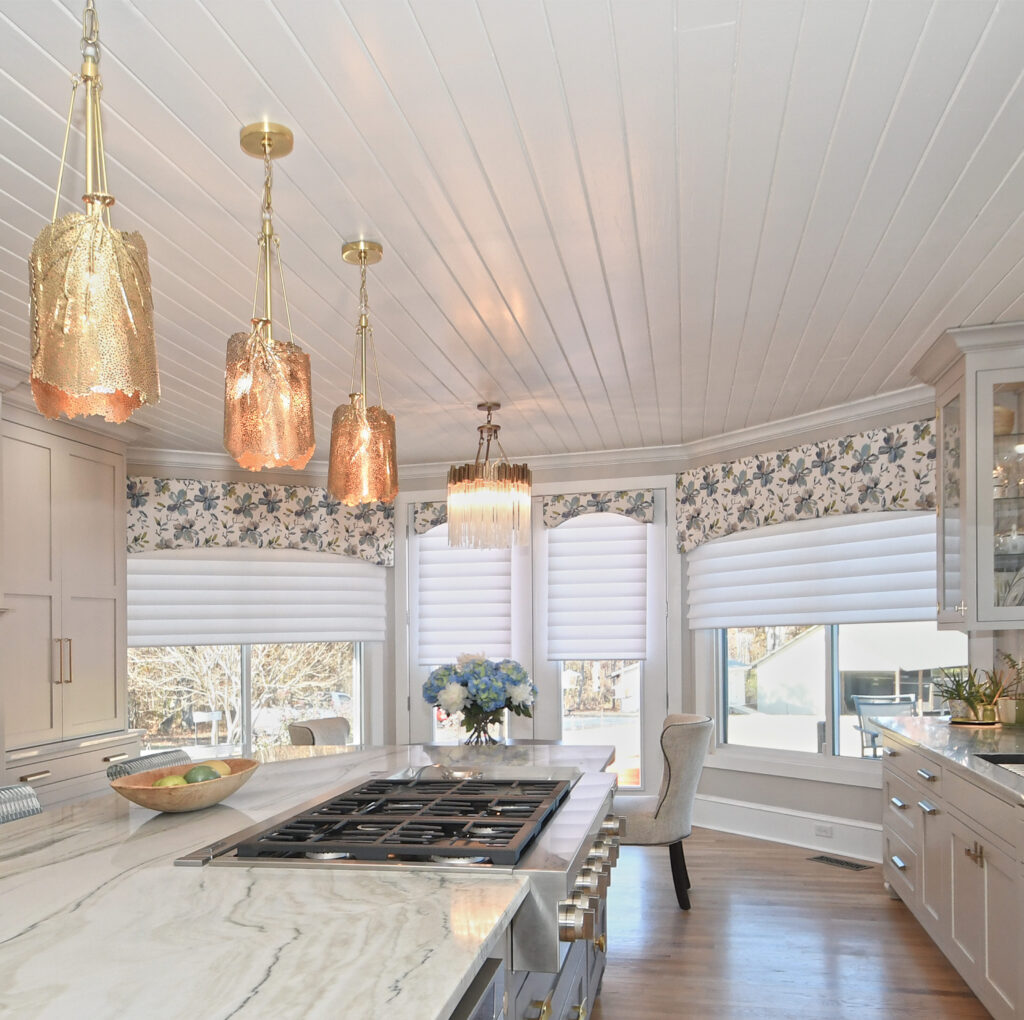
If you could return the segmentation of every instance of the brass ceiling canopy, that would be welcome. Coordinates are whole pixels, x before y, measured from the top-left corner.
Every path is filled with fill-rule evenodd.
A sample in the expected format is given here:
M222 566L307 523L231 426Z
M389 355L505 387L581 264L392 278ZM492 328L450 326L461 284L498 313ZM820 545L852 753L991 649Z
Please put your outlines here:
M100 104L101 95L99 25L93 0L87 0L83 15L81 49L83 58L80 75L74 77L51 222L37 235L30 256L31 387L37 407L48 418L101 415L109 422L124 423L139 406L160 400L147 246L140 234L118 231L111 227L110 208L115 202L108 190ZM80 84L85 83L85 214L72 212L58 219L57 214L76 94Z
M512 464L505 454L498 437L500 426L492 423L492 414L502 406L496 402L484 402L477 405L478 410L486 411L486 422L478 427L478 447L475 463L451 466L448 475L447 499L448 537L450 547L497 549L527 543L529 538L532 474L527 464ZM491 461L491 445L493 441L500 457Z
M243 127L239 136L242 150L264 161L264 182L256 282L250 331L233 334L228 340L225 377L224 446L241 467L252 471L278 467L304 469L315 449L312 410L310 357L294 342L279 243L272 221L272 161L293 151L293 134L287 127L265 121ZM275 340L273 329L272 246L275 250L291 341ZM257 314L261 272L263 276L263 314Z
M349 506L375 502L393 502L398 492L395 418L384 409L369 317L369 307L366 285L366 267L381 261L383 249L379 243L366 240L345 243L342 250L342 261L360 266L360 309L352 388L358 367L359 389L350 393L350 404L338 406L333 414L327 490L330 496ZM379 404L366 407L368 350L372 356L377 382Z

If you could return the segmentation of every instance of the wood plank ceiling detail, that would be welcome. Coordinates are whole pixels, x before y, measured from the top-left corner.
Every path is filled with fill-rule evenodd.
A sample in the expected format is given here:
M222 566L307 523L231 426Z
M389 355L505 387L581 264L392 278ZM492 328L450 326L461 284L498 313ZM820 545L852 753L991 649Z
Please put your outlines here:
M1010 0L641 0L205 0L98 0L103 48L105 131L116 227L141 230L151 256L164 399L134 416L149 432L142 445L167 450L220 451L225 338L248 323L252 298L261 168L238 149L239 126L265 116L293 127L296 150L276 166L275 208L296 336L311 354L320 461L326 456L332 410L349 393L359 273L339 260L342 242L364 236L384 243L385 259L370 270L369 291L386 406L397 415L401 461L412 463L471 458L479 399L501 400L500 421L511 456L658 446L695 440L908 387L912 362L946 326L1024 318L1023 3ZM81 0L0 0L5 57L0 73L0 361L28 371L26 254L51 209L71 73L77 70ZM61 209L80 208L82 126L78 111Z

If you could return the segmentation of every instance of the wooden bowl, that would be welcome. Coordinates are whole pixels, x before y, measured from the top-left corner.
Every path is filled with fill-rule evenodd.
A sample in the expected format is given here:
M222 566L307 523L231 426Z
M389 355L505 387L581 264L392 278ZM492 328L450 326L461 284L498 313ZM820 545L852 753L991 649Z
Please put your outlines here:
M133 802L151 810L166 812L186 812L198 810L214 805L240 788L250 777L259 765L258 761L242 758L223 759L231 769L231 774L217 779L180 786L153 787L153 783L158 779L170 775L183 775L202 761L145 771L113 780L110 785L118 793Z

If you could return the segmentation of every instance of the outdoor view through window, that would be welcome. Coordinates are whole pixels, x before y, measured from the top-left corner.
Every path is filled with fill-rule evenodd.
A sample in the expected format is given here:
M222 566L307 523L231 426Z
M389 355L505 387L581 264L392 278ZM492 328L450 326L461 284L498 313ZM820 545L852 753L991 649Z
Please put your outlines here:
M876 758L875 742L858 712L858 699L863 716L871 717L870 700L899 703L899 711L914 715L938 714L943 707L932 685L943 673L963 669L967 661L967 637L959 632L939 631L933 622L886 623L728 628L723 634L724 675L721 688L725 739L728 744L821 754L830 744L837 755ZM833 734L826 735L826 705L831 698L837 698ZM887 704L873 714L894 714L897 710Z
M282 644L220 645L130 648L128 659L128 695L129 727L144 730L143 750L200 746L219 754L244 753L290 742L287 724L303 719L344 716L351 724L350 742L360 742L360 694L358 645L351 642L314 642ZM245 733L245 719L251 719L251 733Z

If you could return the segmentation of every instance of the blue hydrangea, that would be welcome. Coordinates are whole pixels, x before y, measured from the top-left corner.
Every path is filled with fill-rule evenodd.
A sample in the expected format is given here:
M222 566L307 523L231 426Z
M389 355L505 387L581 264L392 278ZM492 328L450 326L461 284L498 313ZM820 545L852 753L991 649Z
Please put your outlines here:
M467 689L469 699L462 710L468 718L480 712L491 713L507 708L519 715L530 716L530 705L538 690L531 683L527 671L517 662L508 658L497 662L478 656L463 656L458 663L436 667L422 686L423 698L431 705L440 705L439 693L450 685L457 684ZM533 694L530 703L523 703L520 690L518 703L510 700L510 690L526 684Z
M468 688L473 700L477 702L484 711L494 711L505 706L507 694L505 680L497 670L476 667L468 684Z

